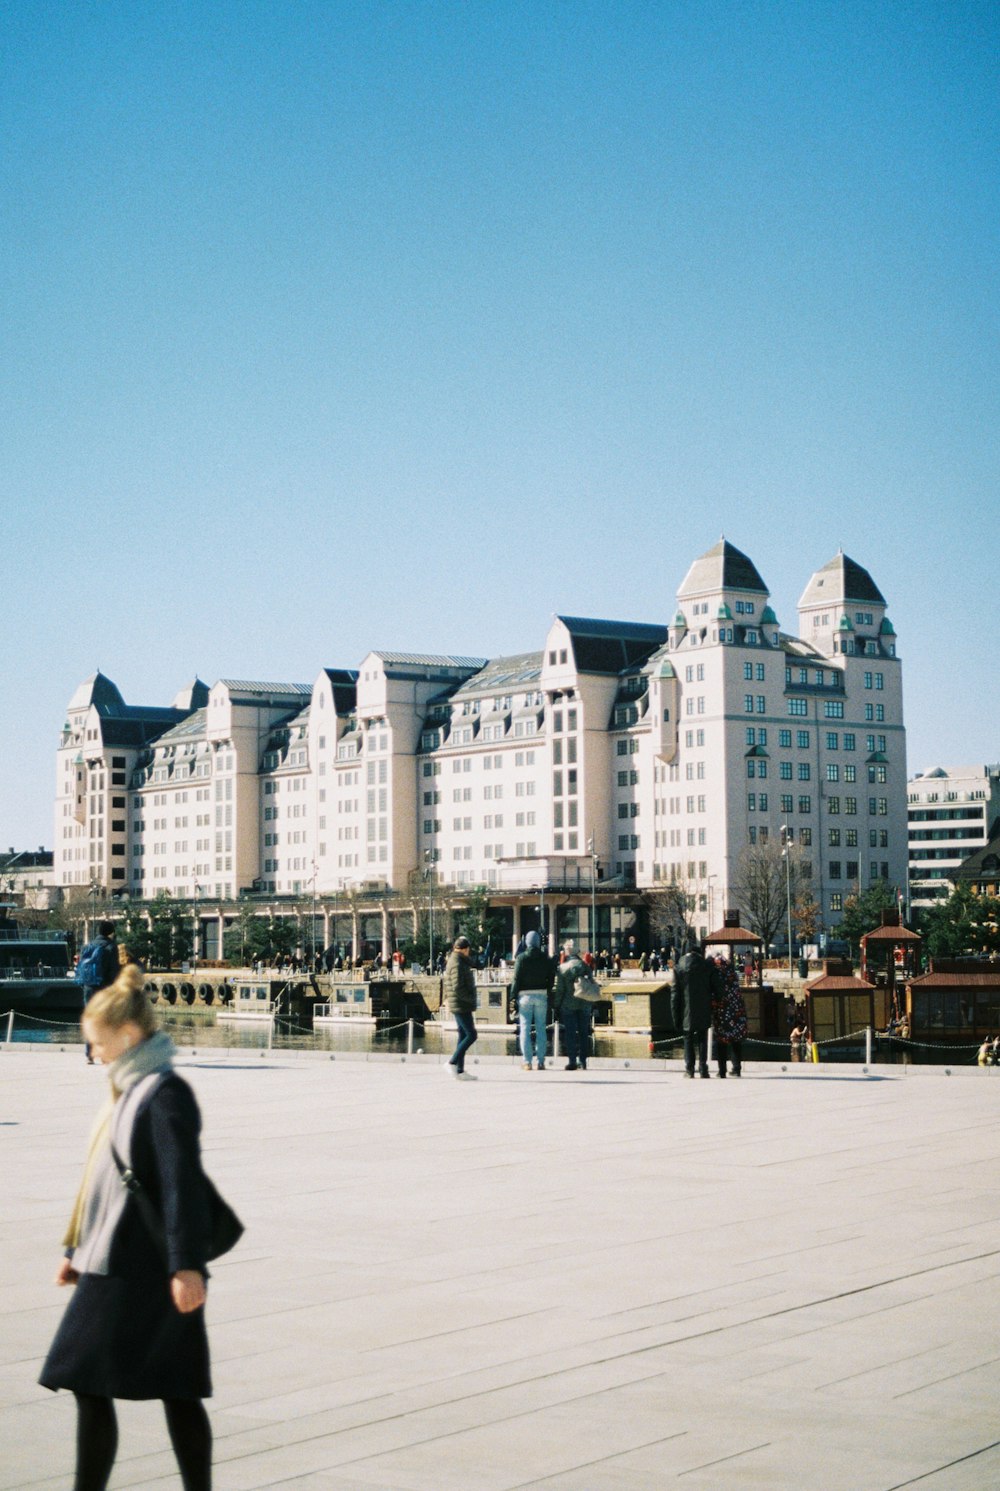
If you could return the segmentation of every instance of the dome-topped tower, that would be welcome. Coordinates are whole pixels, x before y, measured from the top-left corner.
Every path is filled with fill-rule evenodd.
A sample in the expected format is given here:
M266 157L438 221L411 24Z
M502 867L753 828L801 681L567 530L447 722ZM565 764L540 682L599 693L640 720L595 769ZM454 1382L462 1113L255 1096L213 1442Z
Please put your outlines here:
M867 570L840 550L835 557L811 576L800 599L798 607L800 636L820 652L829 655L895 656L894 631L884 629L886 600Z
M776 637L777 621L769 603L769 591L753 561L722 536L717 544L692 563L677 593L679 613L684 616L691 631L700 642L725 641L772 642Z

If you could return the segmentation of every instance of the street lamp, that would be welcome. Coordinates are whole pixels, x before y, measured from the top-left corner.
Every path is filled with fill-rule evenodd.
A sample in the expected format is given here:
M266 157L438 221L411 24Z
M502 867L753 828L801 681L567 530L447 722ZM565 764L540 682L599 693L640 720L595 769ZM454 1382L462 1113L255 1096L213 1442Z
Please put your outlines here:
M708 874L707 880L708 888L708 904L709 922L710 930L714 932L714 888L712 882L718 877L716 873Z
M597 859L594 835L591 835L588 842L588 849L592 860L591 907L591 952L596 960L597 952L596 896L597 866Z
M92 878L90 885L91 909L91 921L88 933L88 941L93 937L97 914L96 909L98 892L101 888L99 882Z
M200 939L200 924L199 897L204 888L195 881L194 886L194 939L192 953L192 968L196 971L198 962Z
M787 926L789 976L789 989L791 990L793 976L792 967L792 930L790 870L791 850L793 839L793 829L786 824L781 826L782 844L782 853L785 860L786 880Z
M311 967L315 972L316 962L316 918L317 884L318 867L316 861L312 860L312 906L311 929Z
M429 972L434 973L434 919L433 898L434 876L434 850L428 849L424 852L425 866L424 876L428 883L429 895Z

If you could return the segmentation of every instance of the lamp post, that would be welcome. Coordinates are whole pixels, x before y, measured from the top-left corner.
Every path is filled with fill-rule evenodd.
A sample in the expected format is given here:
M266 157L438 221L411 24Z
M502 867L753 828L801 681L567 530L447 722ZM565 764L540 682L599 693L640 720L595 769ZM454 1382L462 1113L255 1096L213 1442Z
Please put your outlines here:
M87 934L87 940L92 940L94 928L96 921L96 914L97 896L100 886L96 879L92 879L90 885L91 909L91 919Z
M434 870L433 851L429 849L425 851L425 878L428 882L429 898L429 959L430 971L433 975L434 967L434 917L433 900Z
M316 925L317 903L317 884L318 866L314 859L312 865L312 896L311 919L311 970L315 973L316 963Z
M192 968L196 971L198 962L200 939L200 922L199 899L203 887L196 881L193 886L194 892L194 905L193 928L194 935L192 953Z
M716 873L708 874L707 880L708 888L708 908L710 932L714 930L714 888L712 882L718 877Z
M591 903L591 952L596 960L597 952L596 894L597 868L597 859L594 836L591 835L588 842L588 848L592 862Z
M790 864L793 830L787 824L781 826L782 844L782 853L785 860L786 881L787 927L789 978L789 990L793 979L792 962L792 928L791 905Z

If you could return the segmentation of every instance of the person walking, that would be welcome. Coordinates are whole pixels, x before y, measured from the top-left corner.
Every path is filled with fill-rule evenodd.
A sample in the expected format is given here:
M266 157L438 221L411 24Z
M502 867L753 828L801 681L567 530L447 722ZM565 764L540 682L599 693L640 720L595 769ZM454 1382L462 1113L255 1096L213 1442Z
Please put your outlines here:
M720 1079L727 1077L727 1059L731 1064L732 1076L740 1079L742 1072L742 1046L748 1032L748 1020L745 1002L741 990L740 976L732 961L718 957L714 961L721 984L722 993L713 1009L713 1023L716 1044L715 1051Z
M200 1115L192 1089L173 1069L173 1043L157 1027L138 963L129 965L90 1001L81 1022L94 1054L109 1068L110 1094L94 1125L84 1171L54 1282L75 1287L38 1379L45 1388L72 1390L77 1401L77 1458L75 1491L105 1491L114 1464L118 1438L114 1399L163 1400L167 1425L185 1491L211 1491L212 1431L203 1400L212 1394L205 1314L207 1262L211 1226L209 1197L200 1158ZM116 1158L137 1175L164 1222L165 1249L158 1247L134 1196L124 1185Z
M470 941L462 935L455 942L445 966L443 978L443 992L449 1012L453 1014L458 1028L459 1036L455 1051L447 1066L450 1074L460 1080L478 1080L464 1070L465 1054L478 1038L474 1016L478 1001L475 976L470 960Z
M517 958L510 993L517 997L521 1047L524 1070L531 1070L533 1058L537 1058L538 1071L544 1070L547 1051L547 1028L548 1004L555 976L555 971L551 960L542 949L539 931L532 931L527 934L525 951Z
M563 945L564 959L556 975L554 990L554 1009L561 1028L567 1060L566 1071L573 1071L579 1069L586 1070L591 1047L592 1008L589 1002L577 998L574 993L574 987L578 978L589 976L586 966L576 951L574 941L570 940Z
M101 989L110 985L117 978L121 965L118 946L115 940L116 931L114 923L105 919L98 924L98 936L82 948L74 977L81 988L84 1010L90 999ZM85 1056L88 1064L93 1064L93 1058L89 1042L85 1042Z
M707 1034L712 1018L712 1004L721 998L722 988L718 973L714 965L705 959L700 943L693 941L689 944L689 949L676 965L671 1003L674 1027L683 1030L684 1047L685 1077L694 1078L696 1058L701 1078L708 1079L710 1075L707 1058Z

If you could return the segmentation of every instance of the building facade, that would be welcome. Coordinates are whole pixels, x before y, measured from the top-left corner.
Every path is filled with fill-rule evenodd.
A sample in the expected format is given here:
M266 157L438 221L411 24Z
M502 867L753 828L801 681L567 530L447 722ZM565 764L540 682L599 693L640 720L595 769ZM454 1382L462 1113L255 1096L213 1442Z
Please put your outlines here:
M482 884L499 896L620 887L623 894L673 883L684 887L700 929L720 923L747 855L790 836L812 884L823 927L836 926L847 895L880 879L903 891L907 875L906 768L900 661L884 598L867 571L841 553L810 577L800 600L795 632L782 630L757 566L724 538L688 568L669 624L554 617L539 651L492 659L372 651L357 669L323 669L311 685L196 680L165 710L126 706L114 684L97 673L71 699L58 755L55 875L63 887L99 885L111 893L233 901L242 893L291 896L410 890L429 876L456 894ZM584 909L577 927L586 942L595 935Z
M930 907L938 900L947 898L955 887L957 871L967 858L985 846L1000 816L1000 764L937 768L915 776L907 783L910 903L915 908Z

